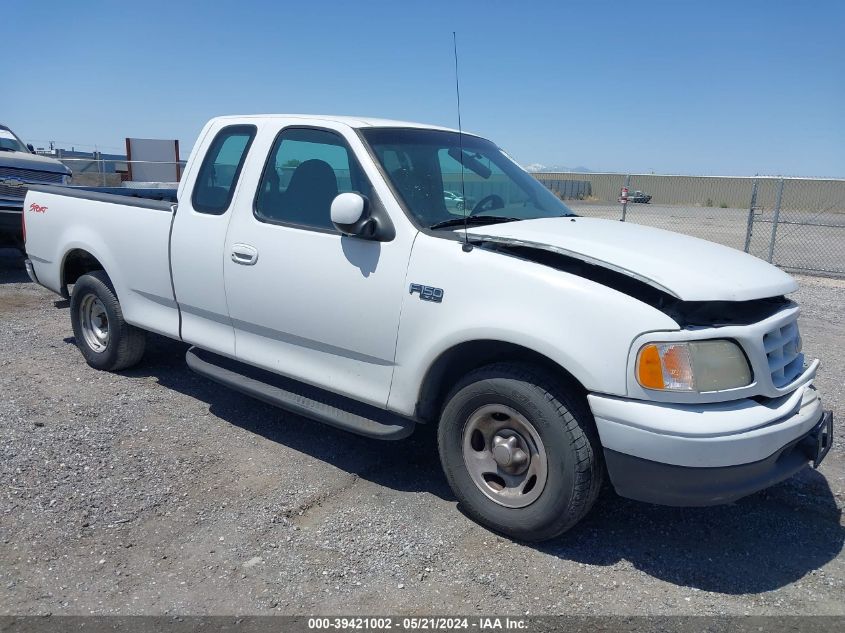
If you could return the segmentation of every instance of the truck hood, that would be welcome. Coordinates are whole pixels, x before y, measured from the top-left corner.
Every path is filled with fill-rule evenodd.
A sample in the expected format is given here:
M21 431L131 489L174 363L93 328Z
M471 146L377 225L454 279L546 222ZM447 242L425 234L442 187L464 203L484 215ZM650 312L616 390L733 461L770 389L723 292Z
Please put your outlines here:
M741 251L689 236L631 223L582 217L562 217L521 221L473 228L468 231L470 235L498 243L550 251L578 259L631 276L684 301L743 301L778 296L797 290L797 284L793 278L774 266Z
M69 175L72 171L59 161L55 159L48 157L25 152L16 152L0 151L0 167L12 168L64 174Z

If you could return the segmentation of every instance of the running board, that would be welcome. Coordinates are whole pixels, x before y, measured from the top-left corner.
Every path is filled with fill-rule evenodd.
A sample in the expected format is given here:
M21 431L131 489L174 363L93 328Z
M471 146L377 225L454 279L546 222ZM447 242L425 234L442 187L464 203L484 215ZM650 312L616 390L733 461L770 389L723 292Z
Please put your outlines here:
M191 346L186 355L186 362L191 370L218 383L273 405L303 416L358 434L381 440L398 440L409 436L415 428L415 421L361 402L308 385L250 365Z

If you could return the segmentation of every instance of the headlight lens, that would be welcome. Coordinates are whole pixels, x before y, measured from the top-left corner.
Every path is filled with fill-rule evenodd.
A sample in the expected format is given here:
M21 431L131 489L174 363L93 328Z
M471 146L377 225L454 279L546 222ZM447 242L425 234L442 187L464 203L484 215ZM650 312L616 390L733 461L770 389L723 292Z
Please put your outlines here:
M672 391L705 392L737 388L751 384L752 378L750 368L744 354L737 344L727 340L709 340L705 341L669 343L650 343L642 347L637 355L636 376L639 384L648 389Z

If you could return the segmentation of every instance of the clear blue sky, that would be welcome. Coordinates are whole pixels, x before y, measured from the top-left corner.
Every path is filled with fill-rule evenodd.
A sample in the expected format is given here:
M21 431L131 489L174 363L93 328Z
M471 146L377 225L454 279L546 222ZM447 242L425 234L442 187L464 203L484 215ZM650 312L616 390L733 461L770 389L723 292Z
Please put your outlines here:
M626 2L464 2L326 2L322 1L88 2L6 0L2 10L6 31L0 119L26 139L120 149L125 137L179 138L186 155L206 119L219 113L302 112L380 116L450 125L456 124L451 32L458 31L464 128L495 140L523 164L583 165L595 170L704 174L771 174L845 177L845 1L821 0L812 3L776 1Z

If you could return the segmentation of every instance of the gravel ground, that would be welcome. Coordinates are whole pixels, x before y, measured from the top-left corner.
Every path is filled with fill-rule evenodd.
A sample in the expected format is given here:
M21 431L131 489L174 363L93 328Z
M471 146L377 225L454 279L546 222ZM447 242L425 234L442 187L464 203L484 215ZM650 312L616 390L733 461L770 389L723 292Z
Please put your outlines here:
M800 277L805 351L824 360L817 384L837 416L837 441L823 466L733 505L707 509L673 509L626 501L605 490L591 515L570 533L537 547L495 536L462 515L439 469L430 431L393 444L356 437L267 406L194 376L184 365L184 345L152 336L143 365L116 375L90 370L74 346L66 302L28 281L13 251L0 251L0 587L0 613L31 614L378 614L473 613L526 614L845 614L843 420L845 416L845 280Z

